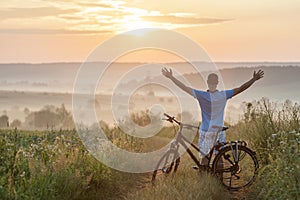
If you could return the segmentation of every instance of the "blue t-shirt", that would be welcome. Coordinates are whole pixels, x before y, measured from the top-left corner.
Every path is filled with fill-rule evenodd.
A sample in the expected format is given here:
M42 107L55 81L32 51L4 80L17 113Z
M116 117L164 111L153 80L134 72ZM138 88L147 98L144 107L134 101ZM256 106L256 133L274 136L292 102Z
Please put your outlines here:
M224 112L227 100L233 97L234 92L233 88L232 90L228 90L218 91L212 93L205 91L193 89L193 95L198 101L201 109L202 117L202 122L200 128L200 130L205 131L214 131L216 130L211 127L214 126L224 126Z

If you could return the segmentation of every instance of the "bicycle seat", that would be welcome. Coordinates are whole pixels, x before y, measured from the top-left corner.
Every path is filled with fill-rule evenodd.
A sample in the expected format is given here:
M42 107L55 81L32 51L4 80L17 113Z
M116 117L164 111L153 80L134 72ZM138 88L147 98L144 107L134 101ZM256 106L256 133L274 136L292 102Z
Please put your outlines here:
M230 128L227 126L212 126L212 128L215 128L219 130L217 131L224 131Z

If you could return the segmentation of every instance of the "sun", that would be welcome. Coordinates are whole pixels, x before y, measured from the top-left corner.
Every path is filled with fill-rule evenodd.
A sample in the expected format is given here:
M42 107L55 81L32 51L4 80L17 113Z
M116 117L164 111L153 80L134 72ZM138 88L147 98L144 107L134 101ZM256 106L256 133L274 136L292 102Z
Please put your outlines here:
M149 29L150 28L155 28L154 24L151 22L145 21L141 19L137 18L132 19L132 18L130 19L126 18L128 19L124 19L120 26L120 31L118 32L123 32L132 31L130 34L138 36L143 36ZM140 30L134 31L132 30L135 30L138 29ZM143 29L145 30L142 30Z

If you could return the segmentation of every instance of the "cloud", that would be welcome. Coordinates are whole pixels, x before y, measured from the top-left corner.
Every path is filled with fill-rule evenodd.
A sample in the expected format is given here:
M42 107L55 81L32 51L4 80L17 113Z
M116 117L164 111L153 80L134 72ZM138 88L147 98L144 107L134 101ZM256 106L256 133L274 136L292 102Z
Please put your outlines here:
M81 34L97 34L110 33L110 31L89 30L75 30L57 29L0 29L0 34L24 34L49 35L59 35L72 34L76 34L80 35Z
M15 8L10 7L0 8L0 29L1 33L20 34L88 34L117 33L143 27L152 28L165 28L167 27L171 29L192 27L209 24L222 23L233 19L227 19L203 17L198 17L193 13L162 13L158 11L149 10L130 6L121 0L117 1L85 0L70 0L62 1L56 0L40 1L39 7L19 7L15 4ZM11 29L13 23L16 29ZM56 27L52 30L50 27ZM21 31L20 27L24 27Z
M111 5L102 3L91 3L88 2L84 3L78 3L78 5L88 7L93 7L108 8L115 8Z
M76 9L62 9L55 7L33 7L31 8L15 8L1 9L0 12L0 17L3 21L3 19L22 18L45 17L46 16L56 16L60 14L62 14L75 13L79 11Z
M227 19L213 18L209 18L191 17L182 16L168 15L160 15L158 16L143 16L142 19L146 21L150 21L163 23L182 24L194 25L195 24L207 24L220 23L233 20L234 19Z

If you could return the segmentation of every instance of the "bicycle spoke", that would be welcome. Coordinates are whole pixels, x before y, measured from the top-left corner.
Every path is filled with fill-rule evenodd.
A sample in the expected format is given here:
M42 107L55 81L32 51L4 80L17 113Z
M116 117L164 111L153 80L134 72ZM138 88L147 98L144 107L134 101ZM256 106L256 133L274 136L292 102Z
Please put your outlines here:
M229 146L221 150L219 154L216 157L213 164L213 170L220 178L222 182L226 187L230 189L235 190L245 187L252 183L257 173L258 164L256 158L251 151L247 147L234 145L233 148Z

